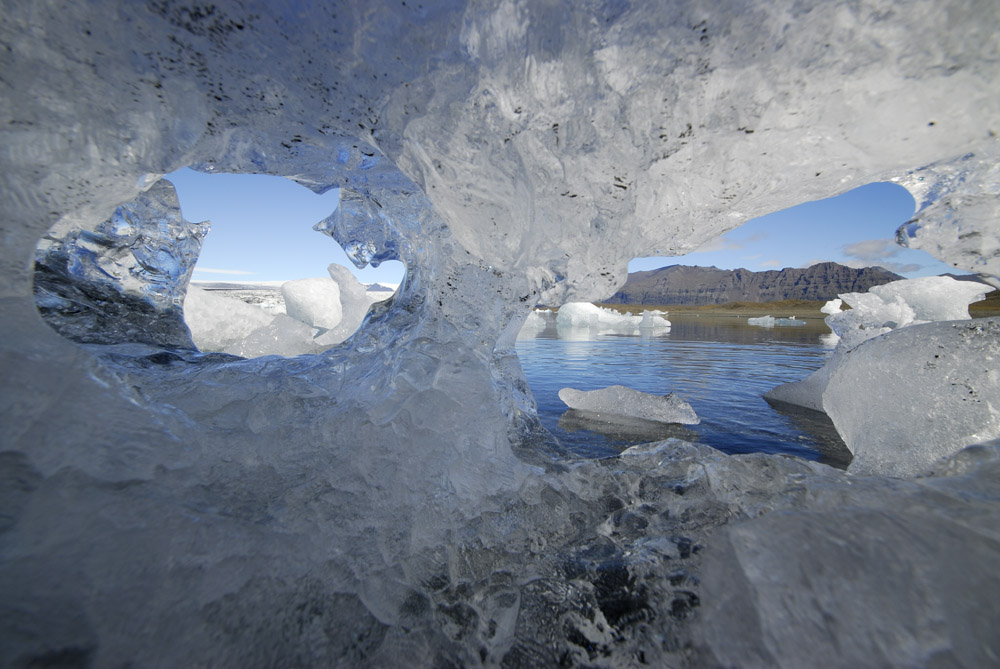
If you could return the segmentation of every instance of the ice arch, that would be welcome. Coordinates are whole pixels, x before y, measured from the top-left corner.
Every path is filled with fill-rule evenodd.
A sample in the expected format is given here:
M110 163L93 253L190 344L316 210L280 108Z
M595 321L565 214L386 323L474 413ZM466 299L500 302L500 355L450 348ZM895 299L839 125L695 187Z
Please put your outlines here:
M639 253L682 254L750 217L882 178L898 180L922 206L905 239L963 267L996 275L996 39L999 9L995 2L833 3L778 2L712 10L697 2L454 2L437 3L91 3L33 2L8 7L0 34L4 115L2 275L4 475L13 518L3 539L4 619L18 622L5 662L191 663L197 658L233 664L279 656L297 664L384 664L403 656L425 664L588 662L587 644L619 661L683 662L692 579L671 577L669 560L698 560L687 531L790 504L811 489L820 527L847 489L812 468L752 459L720 461L692 447L655 446L630 463L565 468L531 449L542 441L511 344L532 303L603 298L624 280L626 261ZM86 230L147 189L146 174L165 174L184 165L289 177L317 191L336 186L357 196L328 226L341 243L357 242L359 256L391 254L405 261L412 276L344 351L305 359L231 362L128 345L99 353L69 345L40 323L31 295L31 261L38 240L51 228ZM996 520L996 506L980 498L939 506L937 490L914 482L891 493L924 504L907 522L907 537L946 527L977 547L954 572L984 577L975 589L920 583L921 601L943 603L925 618L994 605L996 549L985 527ZM939 636L879 619L891 648L856 645L847 623L832 645L894 664L930 664ZM738 641L765 664L799 665L796 642L753 632L757 618L742 617ZM978 627L958 625L952 655L978 666L987 661ZM988 489L989 455L977 451L949 464L949 469ZM771 516L797 560L818 559L787 518ZM846 614L878 616L879 590ZM711 636L703 636L720 665L736 662ZM686 509L691 525L680 525L674 496L684 492ZM850 554L877 564L878 544ZM745 500L722 478L755 488ZM887 491L866 480L875 507ZM913 545L897 552L918 559L924 552ZM928 484L946 491L959 477ZM644 532L675 539L651 544ZM729 592L747 597L743 580Z

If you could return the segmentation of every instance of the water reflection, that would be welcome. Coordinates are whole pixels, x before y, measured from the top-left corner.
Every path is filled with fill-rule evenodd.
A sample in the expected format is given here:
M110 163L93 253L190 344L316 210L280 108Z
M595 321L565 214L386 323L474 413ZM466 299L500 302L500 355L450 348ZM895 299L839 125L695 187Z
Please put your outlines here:
M670 438L675 438L687 441L698 441L699 437L698 433L681 425L675 424L667 424L638 418L591 412L575 409L569 409L559 418L558 425L561 429L570 432L586 431L596 433L607 437L613 441L632 444L664 440Z

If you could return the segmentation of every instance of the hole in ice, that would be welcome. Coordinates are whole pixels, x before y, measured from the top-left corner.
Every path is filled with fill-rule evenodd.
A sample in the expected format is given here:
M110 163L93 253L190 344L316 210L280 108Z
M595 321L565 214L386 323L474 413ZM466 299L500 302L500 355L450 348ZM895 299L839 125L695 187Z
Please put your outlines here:
M190 348L192 341L202 352L221 351L246 357L316 353L346 340L359 328L371 304L390 298L405 276L404 264L394 260L356 270L336 242L311 228L337 209L339 193L334 188L320 196L288 179L263 175L204 174L184 168L153 184L133 201L121 204L110 218L89 229L56 226L37 244L35 286L36 304L43 318L59 333L81 343L136 343L173 348Z
M847 276L863 266L882 265L902 274L947 272L948 268L923 253L897 247L892 242L896 228L913 215L914 201L907 191L893 184L871 184L835 198L809 203L751 221L686 256L670 258L640 258L630 264L630 283L603 304L536 309L522 330L516 348L543 424L567 447L591 458L610 455L634 444L673 437L703 442L727 452L781 452L845 467L851 457L828 419L822 414L767 403L762 396L777 385L802 379L823 365L831 349L821 307L832 295L743 295L736 291L758 287L763 275L733 271L744 267L776 278L781 268L805 268L829 259L840 266L819 267L809 276L800 269L785 270L787 291L806 284L832 280L839 270ZM557 396L561 388L591 390L620 385L656 395L675 393L689 403L702 421L696 425L661 424L627 417L570 410ZM761 328L748 324L748 317L769 314L778 317L796 316L796 327ZM671 327L641 327L642 319L623 317L624 312L639 315L645 310L662 310ZM851 292L859 289L858 283L836 287L834 292ZM882 283L897 277L884 271L879 278Z
M287 179L263 175L206 174L184 170L169 176L177 188L183 211L188 218L212 220L212 232L206 237L184 305L186 319L196 345L203 351L220 351L248 357L267 355L294 355L319 352L346 340L358 329L371 305L390 298L403 280L404 264L395 259L357 269L336 241L314 230L313 225L329 216L338 206L339 194L336 188L319 195Z

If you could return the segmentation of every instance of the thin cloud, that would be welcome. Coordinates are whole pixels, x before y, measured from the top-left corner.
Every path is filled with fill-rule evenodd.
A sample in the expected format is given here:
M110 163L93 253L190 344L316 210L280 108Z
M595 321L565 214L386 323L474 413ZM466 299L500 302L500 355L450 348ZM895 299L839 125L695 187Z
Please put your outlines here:
M878 263L887 258L894 257L901 251L900 247L892 241L887 239L875 239L873 240L867 240L845 245L843 251L845 255L863 262Z
M253 275L255 272L240 270L221 269L213 268L209 268L195 267L194 272L214 274L241 275Z
M694 253L701 252L711 252L739 250L750 244L766 239L767 235L762 233L756 233L744 239L740 240L735 240L722 236L710 241L693 251Z
M842 264L857 268L872 266L879 266L899 274L915 272L923 268L923 265L915 263L902 263L890 259L896 257L904 249L888 239L874 239L861 241L846 245L842 249L844 253L849 259Z
M782 263L777 259L772 259L770 260L764 261L760 263L760 267L780 267Z

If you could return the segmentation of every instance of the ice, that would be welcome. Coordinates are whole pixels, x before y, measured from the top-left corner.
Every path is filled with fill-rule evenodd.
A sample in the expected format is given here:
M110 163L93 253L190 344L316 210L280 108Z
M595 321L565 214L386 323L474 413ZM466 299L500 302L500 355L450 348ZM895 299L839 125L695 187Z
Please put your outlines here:
M775 317L768 315L761 317L752 317L748 318L748 324L751 325L766 327L775 327Z
M823 392L823 406L854 455L850 468L852 472L910 476L930 466L934 461L969 446L1000 437L1000 329L1000 318L930 323L903 328L864 343L840 357Z
M317 337L317 343L325 347L341 343L347 339L356 332L367 314L370 306L382 298L382 293L372 293L366 290L346 267L334 263L328 266L328 271L332 279L338 288L338 301L340 309L342 315L339 322L327 332ZM318 311L317 307L312 308Z
M638 329L666 329L670 328L670 322L665 318L666 312L654 310L646 310L640 315L623 314L613 309L603 308L590 303L580 302L570 302L561 306L557 313L556 319L558 328L573 329L584 329L614 331L630 331Z
M956 280L950 277L940 276L901 280L874 287L866 293L847 293L827 303L822 309L827 315L826 322L838 337L836 348L824 367L803 380L776 387L764 395L770 399L794 404L825 412L823 394L833 370L840 364L844 354L868 340L900 328L933 321L969 319L968 305L983 298L988 288L981 283ZM844 301L852 307L848 311L840 310Z
M46 322L64 336L84 343L107 343L137 342L191 349L192 341L181 312L186 287L209 227L208 222L192 223L183 219L173 184L162 179L134 199L116 208L111 217L92 227L53 229L43 239L36 249L33 287L39 311Z
M332 278L319 277L285 282L280 289L285 302L286 315L306 324L317 328L332 329L338 325L342 318L341 298L338 282Z
M220 350L224 352L248 358L272 355L292 356L322 352L326 346L315 337L315 328L289 316L279 313L265 325L255 329L239 340Z
M271 323L274 317L262 309L234 298L221 296L193 285L188 287L183 306L184 319L190 329L193 342L202 352L223 351L235 345L259 328L265 327Z
M596 414L609 414L665 423L675 423L689 425L699 424L700 420L690 405L672 392L662 396L646 393L620 385L614 385L605 388L588 391L583 391L571 388L562 388L557 395L569 408Z
M726 455L673 439L600 462L568 461L541 426L513 345L533 305L605 300L624 282L631 257L683 254L757 216L882 179L904 184L922 208L901 239L960 266L996 275L998 86L997 3L794 2L790 0L721 6L698 2L536 2L342 3L61 3L7 3L0 32L3 110L0 379L0 532L0 664L107 666L392 666L487 666L764 664L780 666L857 664L982 666L996 661L997 447L967 449L915 481L850 475L792 458ZM343 204L320 225L361 265L398 258L408 273L396 297L373 306L355 335L319 355L242 359L149 342L75 344L43 324L33 294L33 258L51 241L87 235L156 186L159 176L187 165L206 171L285 176L318 192L339 188ZM126 298L107 299L130 319L142 315ZM854 349L919 332L912 326ZM186 279L170 271L169 289L182 290ZM892 648L858 658L881 640Z
M894 180L909 189L919 205L916 215L897 230L896 239L900 245L925 250L955 267L976 273L994 286L1000 287L1000 231L1000 151L996 142L991 142L980 151L967 153L957 158L935 162Z

